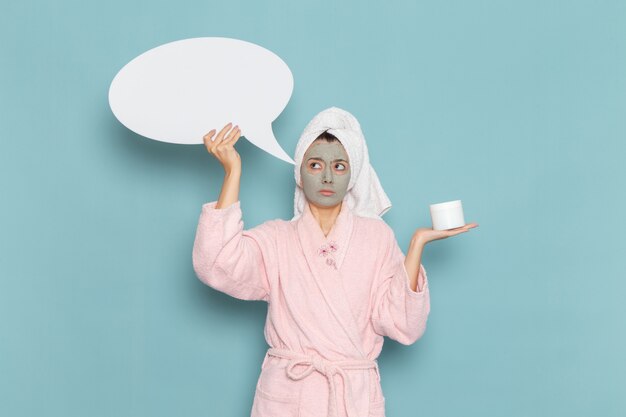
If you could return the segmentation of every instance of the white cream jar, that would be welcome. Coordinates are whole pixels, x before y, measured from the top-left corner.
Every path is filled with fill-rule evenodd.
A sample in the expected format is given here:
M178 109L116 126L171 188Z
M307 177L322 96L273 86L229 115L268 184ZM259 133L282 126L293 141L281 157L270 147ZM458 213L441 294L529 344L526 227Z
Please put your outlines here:
M446 230L464 226L465 224L461 200L452 201L435 204L430 204L430 210L432 222L432 226L434 230Z

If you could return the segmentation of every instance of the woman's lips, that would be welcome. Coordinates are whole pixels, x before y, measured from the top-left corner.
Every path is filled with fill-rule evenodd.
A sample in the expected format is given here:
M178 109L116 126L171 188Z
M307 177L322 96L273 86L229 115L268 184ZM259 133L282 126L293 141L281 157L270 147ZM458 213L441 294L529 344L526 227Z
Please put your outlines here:
M319 193L325 196L330 196L334 194L336 194L332 191L328 190L320 190Z

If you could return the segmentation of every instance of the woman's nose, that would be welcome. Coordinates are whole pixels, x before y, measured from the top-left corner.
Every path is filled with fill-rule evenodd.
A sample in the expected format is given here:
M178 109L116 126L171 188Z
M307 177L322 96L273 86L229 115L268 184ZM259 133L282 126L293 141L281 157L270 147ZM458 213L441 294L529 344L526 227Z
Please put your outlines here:
M333 182L332 173L331 171L328 167L324 170L322 180L325 183L331 183Z

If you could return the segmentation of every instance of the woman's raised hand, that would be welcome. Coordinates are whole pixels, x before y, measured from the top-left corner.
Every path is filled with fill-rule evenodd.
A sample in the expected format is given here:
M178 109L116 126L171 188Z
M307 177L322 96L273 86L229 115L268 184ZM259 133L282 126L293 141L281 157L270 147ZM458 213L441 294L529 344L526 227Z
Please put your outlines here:
M231 128L232 123L226 124L213 140L216 130L214 129L207 133L203 138L207 151L215 157L222 165L226 174L239 173L241 172L241 160L240 156L234 147L240 136L241 131L237 125Z

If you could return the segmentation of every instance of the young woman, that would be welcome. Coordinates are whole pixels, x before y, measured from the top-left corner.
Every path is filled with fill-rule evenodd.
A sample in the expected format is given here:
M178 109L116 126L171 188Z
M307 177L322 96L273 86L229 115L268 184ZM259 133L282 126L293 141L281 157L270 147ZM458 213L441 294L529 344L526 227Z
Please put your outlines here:
M380 355L385 335L407 346L414 343L424 332L430 308L428 281L421 259L424 244L458 234L477 226L473 223L453 230L443 231L422 228L415 230L405 258L395 239L393 231L380 217L391 205L370 163L366 145L359 123L350 113L334 106L319 113L306 127L296 147L294 217L291 221L273 220L244 231L239 199L241 160L234 146L240 136L240 129L227 124L216 136L214 129L203 138L208 152L217 158L225 170L224 183L218 200L203 205L193 249L193 264L199 279L213 288L240 299L268 301L268 312L264 334L270 347L262 364L253 404L252 417L384 416L384 400L376 358Z

